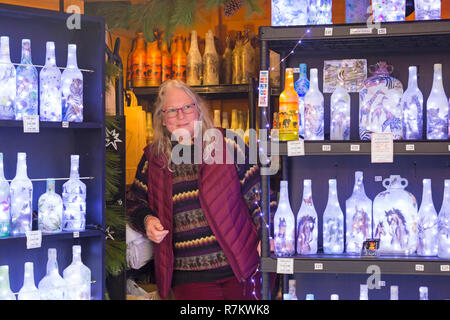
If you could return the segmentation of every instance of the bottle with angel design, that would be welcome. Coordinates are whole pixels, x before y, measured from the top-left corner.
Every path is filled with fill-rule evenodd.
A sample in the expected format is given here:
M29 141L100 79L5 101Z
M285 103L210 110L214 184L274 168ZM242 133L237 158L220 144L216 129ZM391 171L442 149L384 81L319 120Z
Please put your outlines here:
M55 192L55 179L47 179L47 192L41 195L38 201L38 229L46 233L53 233L62 231L62 226L63 204L61 197Z
M417 255L422 256L436 256L438 251L438 216L434 206L432 198L431 183L431 179L423 179L423 186L422 201L418 213L418 236Z
M301 255L316 254L318 246L318 218L317 213L314 206L312 198L312 183L310 179L304 179L303 184L303 198L301 206L297 214L297 253Z
M71 155L71 162L70 179L63 184L63 190L62 194L63 202L63 231L81 231L85 230L86 202L86 185L79 179L79 155Z
M438 256L441 258L450 259L450 179L445 179L444 184L444 194L441 208L438 217L439 228L438 237Z
M68 50L67 67L63 72L61 77L62 85L62 107L63 105L62 115L63 121L72 122L83 122L83 76L77 64L77 46L74 44L68 44Z
M330 109L331 107L330 124L330 136L331 140L350 140L350 107L351 101L350 96L344 86L342 78L339 78L337 82L336 88L331 96L331 102Z
M280 196L277 209L274 216L274 234L275 254L278 256L290 256L295 254L295 219L290 205L288 191L288 181L280 181Z
M16 83L16 92L15 115L15 120L22 120L24 115L38 115L38 73L36 67L32 64L31 45L31 41L28 39L22 39L22 52L21 63L17 68L16 72L17 76Z
M344 216L339 204L337 192L337 184L336 179L329 179L329 188L328 201L323 216L323 249L325 254L339 254L343 253L344 249Z
M310 87L308 91L305 96L305 140L324 140L324 97L319 88L318 81L318 69L312 68L310 71Z
M15 111L16 89L16 70L10 59L9 37L3 36L0 39L0 120L11 120L15 119Z
M372 236L372 200L366 196L363 180L363 171L355 171L355 182L352 195L346 200L346 253L351 254L360 254L364 241Z
M401 104L403 114L402 121L403 135L403 139L408 140L417 140L422 139L423 117L423 95L418 87L417 82L417 66L409 66L409 74L408 87L405 91L400 102Z
M299 63L299 76L298 80L294 84L294 88L299 98L299 124L298 128L299 132L299 136L304 137L305 133L304 127L305 123L305 112L304 99L306 94L309 89L310 83L307 76L307 65L304 63Z
M427 113L427 140L436 139L448 139L448 123L449 103L443 86L442 69L442 64L434 64L434 75L432 89L427 101L426 109Z
M39 75L40 89L40 121L62 122L62 109L61 86L61 73L56 64L55 51L55 43L50 41L46 43L46 61L44 66L41 70Z
M10 232L10 186L4 175L3 158L3 153L0 153L0 238L9 236Z

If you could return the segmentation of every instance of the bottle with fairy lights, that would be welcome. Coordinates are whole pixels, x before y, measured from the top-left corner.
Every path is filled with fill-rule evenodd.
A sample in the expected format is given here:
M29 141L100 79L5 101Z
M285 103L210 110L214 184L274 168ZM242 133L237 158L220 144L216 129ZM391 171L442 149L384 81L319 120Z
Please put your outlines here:
M77 60L77 46L74 44L68 44L68 50L67 67L62 73L61 79L62 85L62 115L63 121L70 122L83 122L83 77L82 73L78 67Z
M16 91L15 114L15 120L22 120L24 115L38 115L38 73L36 67L32 64L31 45L31 41L28 39L22 39L22 49L21 64L17 66L16 75Z
M436 256L438 252L438 216L433 203L431 187L431 179L423 179L423 186L422 201L418 213L418 236L417 255L422 256Z
M279 122L280 126L279 131L279 140L281 141L298 140L299 136L299 98L297 93L294 88L293 73L293 68L286 68L285 75L285 87L279 98Z
M450 179L445 179L444 184L444 194L441 208L438 217L439 228L438 237L438 256L441 258L450 259Z
M40 121L61 122L62 120L62 109L61 86L61 73L56 64L55 51L55 43L50 41L46 43L46 61L44 66L41 70L39 75L40 87Z
M280 197L277 209L274 216L274 236L275 254L278 256L290 256L295 254L295 218L290 205L288 191L288 181L280 181Z
M86 185L79 179L79 155L71 155L71 163L70 178L67 182L63 184L63 190L62 194L63 202L63 231L81 231L85 230L86 202Z
M67 291L66 300L90 300L91 294L91 272L89 268L85 265L83 263L81 259L81 245L74 245L72 248L73 255L73 259L71 264L63 271L63 277L66 283L68 289Z
M339 254L343 253L344 249L344 216L339 204L337 192L337 183L336 179L329 179L329 191L328 200L323 216L323 249L325 254Z
M0 238L9 236L10 232L10 186L4 175L3 157L3 153L0 153Z
M336 88L331 96L331 105L330 128L330 136L331 140L350 140L350 109L351 101L350 96L344 86L343 80L339 79Z
M403 114L402 119L403 139L408 140L417 140L422 139L423 117L423 95L418 87L417 80L417 66L409 66L409 72L408 87L403 94L400 104L401 104Z

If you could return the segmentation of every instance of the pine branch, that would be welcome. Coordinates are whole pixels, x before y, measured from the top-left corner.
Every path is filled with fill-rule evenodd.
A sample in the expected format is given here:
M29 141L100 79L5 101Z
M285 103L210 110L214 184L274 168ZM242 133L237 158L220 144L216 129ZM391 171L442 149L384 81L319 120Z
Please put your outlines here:
M108 275L116 276L122 272L126 267L126 242L124 241L111 240L107 239L105 243L105 255L106 257L105 270Z

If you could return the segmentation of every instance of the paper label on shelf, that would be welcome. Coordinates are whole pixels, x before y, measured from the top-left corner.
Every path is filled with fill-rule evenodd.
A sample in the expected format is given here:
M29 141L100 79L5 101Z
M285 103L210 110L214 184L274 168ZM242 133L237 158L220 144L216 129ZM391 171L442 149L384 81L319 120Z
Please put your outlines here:
M314 263L314 270L323 270L323 264L321 263Z
M372 34L372 28L350 28L350 35L355 35L368 34Z
M77 231L75 232L73 232L73 238L79 238L80 237L80 233Z
M62 127L65 128L69 128L69 122L65 121L62 122Z
M415 271L423 272L424 270L424 265L422 264L416 264L415 267Z
M378 27L377 32L379 35L387 34L387 29L385 28L379 28Z
M325 28L324 32L324 36L332 36L333 34L333 28L328 28L330 27L326 28Z
M375 182L382 182L383 179L382 176L375 176Z
M351 145L350 147L350 151L357 152L361 151L360 150L360 145Z
M303 156L305 155L304 140L299 140L297 141L288 141L287 144L287 152L289 157L292 156Z
M325 152L330 152L331 150L331 145L322 145L322 151Z
M268 106L269 92L269 71L267 70L261 70L260 73L259 90L259 94L258 103L259 107L266 107Z
M24 115L23 118L23 125L24 133L39 133L39 115Z
M40 248L42 243L42 234L41 230L38 230L34 231L28 231L26 232L27 242L26 244L28 249Z
M393 133L371 133L371 163L393 163Z
M408 144L405 146L405 150L408 151L415 151L415 145L413 144Z
M440 265L440 271L443 272L449 272L450 270L450 265Z
M293 274L294 272L294 259L290 258L277 258L277 273L282 274Z

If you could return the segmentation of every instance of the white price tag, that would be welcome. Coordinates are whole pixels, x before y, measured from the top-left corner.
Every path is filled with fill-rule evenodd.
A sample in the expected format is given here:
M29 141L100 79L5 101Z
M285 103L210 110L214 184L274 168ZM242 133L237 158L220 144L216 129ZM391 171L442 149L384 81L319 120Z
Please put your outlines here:
M393 154L394 150L393 143L393 133L371 133L371 163L393 163Z
M80 233L77 231L75 232L73 232L73 238L79 238L80 237Z
M449 272L450 270L450 265L440 265L440 271L443 272Z
M294 259L290 258L278 258L277 261L277 273L282 274L293 274L294 272Z
M325 152L330 152L331 150L331 145L322 145L322 151Z
M413 144L408 144L405 146L405 150L408 151L415 151L415 145Z
M23 118L23 125L24 133L39 133L39 115L24 115Z
M321 263L314 263L314 270L323 270L323 264Z
M387 34L387 29L385 28L378 28L377 31L379 35Z
M297 141L289 141L287 142L287 146L288 156L304 156L305 154L304 144L304 140L299 140Z
M448 151L450 151L450 145L448 145Z
M382 176L375 176L375 182L381 182L383 180Z
M26 232L27 242L26 244L28 249L40 248L42 243L42 234L41 230L38 230L34 231L28 231Z
M65 121L62 122L62 127L65 128L69 128L69 122Z
M355 35L368 34L372 34L372 28L351 28L350 31L350 35Z
M424 270L424 265L422 264L416 264L415 267L415 271L423 272Z
M378 281L379 287L384 287L386 285L385 281L380 280Z
M326 27L328 28L325 28L324 32L324 36L332 36L333 34L333 28L332 28Z
M350 151L357 152L361 151L360 150L360 145L351 145L350 147Z

